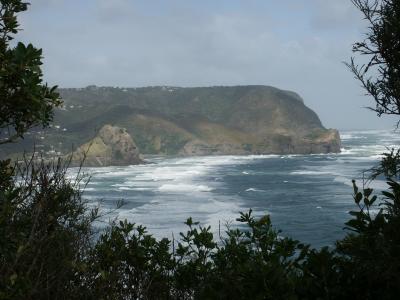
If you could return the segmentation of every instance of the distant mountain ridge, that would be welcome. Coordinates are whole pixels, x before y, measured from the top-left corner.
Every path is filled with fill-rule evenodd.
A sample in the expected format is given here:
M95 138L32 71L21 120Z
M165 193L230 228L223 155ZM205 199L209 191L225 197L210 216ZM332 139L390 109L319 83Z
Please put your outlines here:
M184 88L163 86L139 88L118 88L89 86L81 89L59 89L65 104L63 108L57 110L53 126L41 141L45 149L58 147L63 153L70 149L72 144L78 146L90 140L98 129L108 124L125 128L143 154L195 155L248 154L302 154L336 152L340 152L340 138L337 130L324 128L316 113L309 109L298 94L267 86L200 87Z

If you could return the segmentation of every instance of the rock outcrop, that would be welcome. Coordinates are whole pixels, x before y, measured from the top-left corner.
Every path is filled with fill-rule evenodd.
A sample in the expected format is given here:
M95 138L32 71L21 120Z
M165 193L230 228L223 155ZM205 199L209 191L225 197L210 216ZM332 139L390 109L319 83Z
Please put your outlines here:
M84 160L84 166L96 167L101 166L113 166L132 165L139 164L143 162L141 158L137 147L131 136L127 133L126 129L109 125L104 125L95 138L77 148L72 154L72 164L75 165L79 164Z

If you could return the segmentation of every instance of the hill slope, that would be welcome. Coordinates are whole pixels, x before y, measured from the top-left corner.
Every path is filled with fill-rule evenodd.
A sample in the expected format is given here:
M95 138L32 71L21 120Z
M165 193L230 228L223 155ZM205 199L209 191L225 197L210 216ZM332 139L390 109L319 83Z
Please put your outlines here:
M131 88L127 89L91 86L81 89L60 89L64 104L64 108L57 111L53 128L42 134L40 142L45 150L56 148L63 153L71 150L71 145L79 145L91 139L99 128L107 124L123 127L132 136L141 152L149 154L194 155L223 154L262 154L323 153L340 151L340 139L337 130L325 129L316 114L304 104L303 100L295 93L266 86L202 87L196 88L161 87ZM32 136L26 143L31 143L40 134L36 132Z

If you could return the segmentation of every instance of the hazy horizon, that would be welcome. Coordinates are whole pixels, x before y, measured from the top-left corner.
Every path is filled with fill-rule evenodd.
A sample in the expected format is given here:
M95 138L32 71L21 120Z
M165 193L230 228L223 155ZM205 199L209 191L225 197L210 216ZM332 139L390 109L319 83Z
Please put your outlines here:
M45 80L55 86L81 88L89 85L126 87L165 86L193 87L198 86L266 85L296 92L304 99L306 105L316 111L325 127L343 129L365 129L394 128L395 120L388 117L378 118L375 113L362 107L375 105L371 98L363 96L364 92L343 63L351 58L351 44L361 40L367 27L357 9L353 7L350 0L324 1L320 0L248 1L229 0L199 2L178 0L165 1L92 0L83 2L75 0L38 0L33 2L28 11L20 16L22 30L17 36L17 40L29 42L43 49L44 63L43 68Z

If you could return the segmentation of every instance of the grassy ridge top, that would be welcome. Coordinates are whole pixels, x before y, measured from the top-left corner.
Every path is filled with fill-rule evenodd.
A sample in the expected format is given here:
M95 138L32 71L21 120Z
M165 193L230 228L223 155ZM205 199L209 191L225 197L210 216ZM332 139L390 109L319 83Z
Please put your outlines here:
M299 105L303 104L302 99L296 94L292 92L280 90L276 88L267 86L243 86L221 87L197 87L191 88L169 87L122 88L102 87L91 86L81 89L59 89L66 105L84 105L92 108L96 106L95 111L91 110L92 115L108 110L105 106L126 105L137 110L150 111L153 113L158 113L164 116L189 115L196 115L204 117L213 122L225 122L229 120L230 116L239 110L257 108L268 103L278 103L283 106L295 103ZM318 118L314 113L312 121L321 126Z

